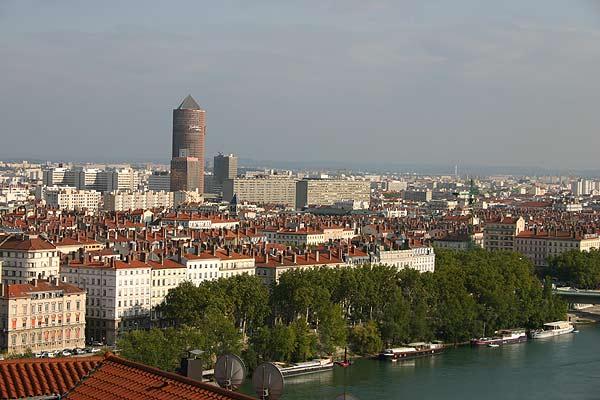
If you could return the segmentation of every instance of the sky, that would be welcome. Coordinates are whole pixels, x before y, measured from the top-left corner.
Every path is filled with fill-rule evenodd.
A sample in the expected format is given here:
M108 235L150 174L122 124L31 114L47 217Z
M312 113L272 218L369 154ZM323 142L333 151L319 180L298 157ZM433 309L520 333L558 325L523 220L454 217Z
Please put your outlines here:
M207 112L207 159L218 152L234 153L241 158L257 160L360 163L464 164L580 168L599 168L597 155L600 144L600 0L505 0L498 2L475 0L301 0L138 1L0 0L0 158L31 158L56 160L125 161L167 161L170 155L172 111L190 93Z

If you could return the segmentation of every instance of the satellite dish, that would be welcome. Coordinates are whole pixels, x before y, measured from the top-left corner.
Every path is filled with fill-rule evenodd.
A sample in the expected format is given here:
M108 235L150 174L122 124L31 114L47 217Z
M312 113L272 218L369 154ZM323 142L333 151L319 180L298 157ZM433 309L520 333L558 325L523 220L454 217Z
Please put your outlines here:
M349 394L343 393L345 394L341 394L336 397L335 400L358 400L358 398L350 394Z
M284 387L284 378L279 368L274 363L263 363L256 368L253 374L252 381L252 385L259 399L264 400L278 400L283 393Z
M225 354L218 357L214 369L214 377L220 387L230 390L237 390L244 381L246 374L246 368L241 358L232 354Z

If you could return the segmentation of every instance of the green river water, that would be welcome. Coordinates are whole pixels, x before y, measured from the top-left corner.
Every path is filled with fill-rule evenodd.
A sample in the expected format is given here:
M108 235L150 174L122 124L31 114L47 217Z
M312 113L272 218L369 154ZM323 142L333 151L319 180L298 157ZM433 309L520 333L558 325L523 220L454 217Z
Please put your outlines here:
M395 363L364 359L357 360L351 367L344 369L337 367L332 371L286 379L284 400L313 399L334 399L345 392L360 400L389 399L459 399L463 400L476 399L502 400L513 399L541 400L586 399L600 399L600 326L580 326L577 333L496 348L472 348L468 346L448 350L444 353L433 357ZM245 385L243 392L254 395L252 389Z

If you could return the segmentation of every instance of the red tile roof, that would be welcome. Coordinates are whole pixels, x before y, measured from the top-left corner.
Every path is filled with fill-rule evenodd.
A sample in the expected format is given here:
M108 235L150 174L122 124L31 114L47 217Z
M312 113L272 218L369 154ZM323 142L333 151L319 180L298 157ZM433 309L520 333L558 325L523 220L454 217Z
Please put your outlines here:
M56 285L44 280L37 280L37 286L32 283L18 284L10 284L6 286L5 297L6 298L26 297L29 293L41 292L56 291L61 290L65 293L73 294L86 292L82 289L81 289L74 285L60 282Z
M0 249L7 250L33 251L38 250L52 250L56 247L51 243L45 240L38 238L33 238L21 240L17 238L13 238L8 240L0 246Z
M35 359L20 359L0 361L0 398L7 399L54 395L62 395L72 388L94 369L103 358L99 357L83 357L85 358Z
M38 396L59 395L66 399L85 400L106 400L111 399L134 400L192 399L203 400L252 400L250 396L225 390L215 386L124 359L109 353L103 357L67 358L37 360L33 359L23 359L0 361L0 398L18 398Z
M66 395L66 399L87 400L103 400L112 399L135 400L141 399L148 400L176 399L221 400L235 399L240 400L251 400L249 396L229 391L206 383L200 382L175 374L162 371L158 369L134 362L109 354L96 370Z

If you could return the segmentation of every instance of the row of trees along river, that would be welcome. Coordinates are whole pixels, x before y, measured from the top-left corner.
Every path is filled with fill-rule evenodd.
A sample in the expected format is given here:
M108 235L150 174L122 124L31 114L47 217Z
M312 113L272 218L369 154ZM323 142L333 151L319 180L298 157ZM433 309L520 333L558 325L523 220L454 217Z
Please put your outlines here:
M515 327L536 328L545 322L565 318L566 304L552 295L549 279L544 283L537 278L529 261L517 253L473 250L467 252L438 251L435 273L420 273L407 269L399 271L383 265L372 265L353 268L299 270L283 273L278 284L270 288L263 285L259 278L246 275L206 282L197 287L186 282L169 292L163 304L158 307L163 328L133 331L124 335L118 343L122 356L168 370L177 369L181 357L190 349L204 349L207 362L223 352L240 353L250 369L264 361L300 361L331 353L348 346L354 354L364 355L378 352L385 346L415 341L441 340L448 343L459 343L481 335L485 323L489 333L497 329Z

